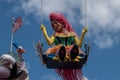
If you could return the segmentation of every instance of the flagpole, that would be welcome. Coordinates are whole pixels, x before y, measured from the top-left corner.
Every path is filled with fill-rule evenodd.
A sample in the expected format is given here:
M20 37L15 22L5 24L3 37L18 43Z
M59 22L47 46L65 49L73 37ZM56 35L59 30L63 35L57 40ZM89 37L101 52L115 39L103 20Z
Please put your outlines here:
M14 35L12 31L11 38L10 49L10 53L12 53L12 47L13 39Z
M12 34L11 32L11 37L10 48L10 53L12 53L12 46L14 35L13 31L11 29ZM12 27L13 29L14 21L14 17L12 17Z

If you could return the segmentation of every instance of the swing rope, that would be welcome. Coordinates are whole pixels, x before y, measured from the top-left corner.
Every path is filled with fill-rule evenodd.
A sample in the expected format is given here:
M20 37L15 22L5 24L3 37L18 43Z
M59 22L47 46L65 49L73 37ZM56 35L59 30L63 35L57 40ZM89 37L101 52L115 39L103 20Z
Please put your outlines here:
M84 1L85 9L85 21L84 24L86 28L87 26L87 0ZM86 45L88 42L88 38L86 38L85 43Z
M87 0L85 0L84 5L85 3L85 26L87 26Z
M43 25L43 0L41 0L41 22Z
M43 24L43 19L44 21L43 14L43 0L41 0L41 24ZM42 42L42 47L43 45L43 33L41 34Z

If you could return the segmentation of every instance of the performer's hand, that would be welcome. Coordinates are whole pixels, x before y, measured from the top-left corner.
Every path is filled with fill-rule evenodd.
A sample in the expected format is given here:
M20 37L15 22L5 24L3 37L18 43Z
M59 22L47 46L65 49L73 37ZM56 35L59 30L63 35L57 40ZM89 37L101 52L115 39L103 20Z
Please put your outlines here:
M84 27L82 31L84 33L88 32L88 27Z
M44 25L42 24L41 24L40 28L42 31L46 31L46 29Z

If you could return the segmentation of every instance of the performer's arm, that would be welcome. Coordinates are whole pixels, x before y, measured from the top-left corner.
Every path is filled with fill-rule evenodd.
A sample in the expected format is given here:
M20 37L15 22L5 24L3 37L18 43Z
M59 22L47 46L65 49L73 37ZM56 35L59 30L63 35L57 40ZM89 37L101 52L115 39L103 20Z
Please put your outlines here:
M49 37L46 30L45 26L42 24L40 27L40 28L42 31L48 44L51 45L54 43L54 36Z
M84 28L82 31L79 42L78 46L81 48L84 37L85 33L89 30L87 29L89 28L85 27Z

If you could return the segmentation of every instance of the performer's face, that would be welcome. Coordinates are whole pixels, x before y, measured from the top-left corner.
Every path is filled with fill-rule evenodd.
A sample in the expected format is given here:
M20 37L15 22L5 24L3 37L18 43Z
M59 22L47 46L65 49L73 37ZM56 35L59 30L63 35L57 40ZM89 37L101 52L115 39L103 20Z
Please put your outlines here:
M51 25L54 31L57 32L62 32L63 30L63 26L60 22L56 21L51 21Z

